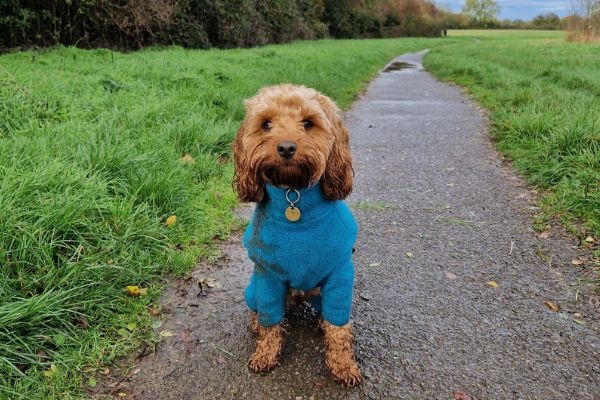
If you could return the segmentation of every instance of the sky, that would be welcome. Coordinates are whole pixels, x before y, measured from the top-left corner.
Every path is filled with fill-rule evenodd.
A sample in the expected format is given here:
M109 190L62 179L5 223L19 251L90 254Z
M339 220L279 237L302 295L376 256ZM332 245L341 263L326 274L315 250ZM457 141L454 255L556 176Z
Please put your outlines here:
M540 14L555 13L561 17L571 14L572 9L571 5L572 1L568 0L526 0L522 1L516 0L495 0L501 9L498 19L513 19L530 20ZM465 0L439 0L435 3L449 9L455 12L459 12L465 3Z

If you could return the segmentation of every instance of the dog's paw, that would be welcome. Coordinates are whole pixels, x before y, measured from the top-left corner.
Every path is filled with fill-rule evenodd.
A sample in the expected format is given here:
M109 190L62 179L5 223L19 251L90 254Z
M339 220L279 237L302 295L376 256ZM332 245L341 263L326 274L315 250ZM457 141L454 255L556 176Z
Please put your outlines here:
M362 380L362 376L360 371L356 363L354 361L342 364L340 363L330 363L330 370L335 380L339 381L344 385L348 387L355 387L360 384Z
M276 365L282 346L283 340L282 336L283 332L281 325L277 325L270 327L263 327L257 324L257 332L258 334L256 350L249 360L248 365L251 370L255 372L261 372L270 370Z
M268 371L274 367L277 363L278 358L278 354L270 352L258 351L261 349L257 349L257 351L251 356L249 360L248 365L251 370L255 372L264 372Z

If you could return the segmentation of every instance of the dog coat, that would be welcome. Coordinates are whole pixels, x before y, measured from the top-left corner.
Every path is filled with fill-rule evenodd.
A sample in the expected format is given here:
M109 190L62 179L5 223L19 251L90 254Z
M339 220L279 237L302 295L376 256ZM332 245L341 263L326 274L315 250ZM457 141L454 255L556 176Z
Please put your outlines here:
M243 242L250 258L254 263L254 270L245 293L245 299L249 308L257 313L260 326L270 326L280 323L284 316L286 294L289 288L306 291L320 286L321 297L311 299L313 304L327 322L337 326L343 326L349 322L351 309L354 274L352 251L357 233L357 225L348 207L343 201L326 199L322 192L321 185L317 183L311 187L300 190L300 199L294 206L301 211L300 220L293 222L288 220L284 213L291 203L287 200L296 201L297 194L292 190L286 200L286 190L266 184L265 199L256 206L248 227L244 233Z

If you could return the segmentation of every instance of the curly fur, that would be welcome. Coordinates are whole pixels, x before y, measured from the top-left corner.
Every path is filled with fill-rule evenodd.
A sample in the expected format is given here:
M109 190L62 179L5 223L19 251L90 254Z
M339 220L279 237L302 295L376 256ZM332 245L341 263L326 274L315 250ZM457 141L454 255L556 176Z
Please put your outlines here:
M234 186L241 201L260 202L265 196L265 184L296 189L306 188L320 181L324 196L332 201L346 198L352 190L353 174L349 145L349 134L340 116L340 111L332 100L312 89L302 86L285 84L263 88L245 103L246 115L237 133L233 144L234 164ZM339 327L323 321L322 326L327 347L326 362L335 379L350 387L355 386L362 380L352 349L353 338L350 324ZM268 327L261 326L254 312L250 319L250 327L257 335L257 346L249 361L249 368L256 372L267 371L275 366L282 347L285 330L281 324ZM281 157L277 148L281 142L292 142L296 144L296 150L292 157ZM321 294L318 288L307 291L291 290L288 296L304 298Z
M234 162L235 166L234 185L240 199L246 202L260 202L264 195L264 185L269 182L275 186L299 188L307 187L321 180L323 191L326 197L333 200L346 198L352 190L353 175L348 132L340 116L340 110L331 99L310 88L287 84L265 87L245 102L246 116L237 133L233 144ZM285 139L297 143L297 153L290 159L284 159L277 154L277 145Z

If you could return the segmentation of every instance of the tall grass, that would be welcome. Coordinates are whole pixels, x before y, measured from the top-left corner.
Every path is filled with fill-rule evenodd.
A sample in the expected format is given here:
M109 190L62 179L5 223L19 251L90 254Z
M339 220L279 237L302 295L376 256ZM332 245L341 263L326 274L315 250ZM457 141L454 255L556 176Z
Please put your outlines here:
M397 54L435 45L439 40L391 40L298 42L290 45L241 50L190 51L179 48L153 49L127 54L101 50L86 51L68 48L3 55L0 59L0 399L65 399L82 397L88 380L94 377L101 366L128 352L142 341L153 341L149 308L161 292L161 277L168 273L182 274L199 258L211 255L213 238L226 236L235 225L231 210L236 200L231 188L230 142L243 116L242 99L254 93L261 86L285 81L310 85L335 98L345 108L375 72ZM148 295L132 298L123 291L129 284L148 288ZM174 214L177 222L169 227L164 222Z
M547 192L544 202L548 214L560 215L566 222L583 221L596 237L600 237L600 73L600 50L597 45L566 43L563 32L495 32L475 31L453 32L449 35L459 35L468 40L455 44L434 48L426 60L426 67L443 79L454 81L466 86L485 107L491 110L492 132L500 150L509 157L530 182Z

